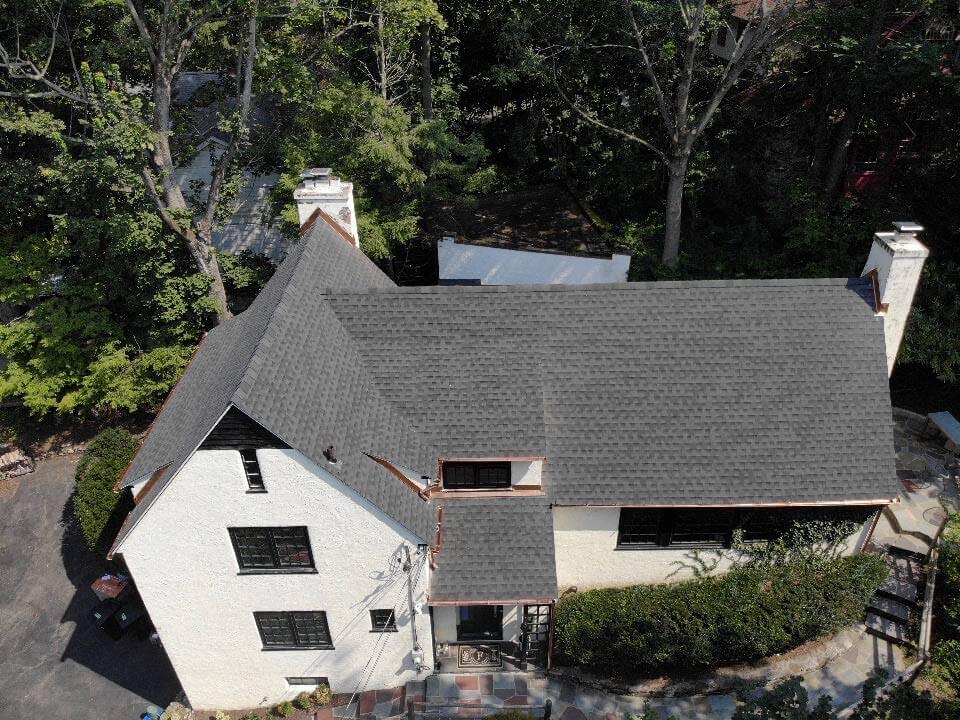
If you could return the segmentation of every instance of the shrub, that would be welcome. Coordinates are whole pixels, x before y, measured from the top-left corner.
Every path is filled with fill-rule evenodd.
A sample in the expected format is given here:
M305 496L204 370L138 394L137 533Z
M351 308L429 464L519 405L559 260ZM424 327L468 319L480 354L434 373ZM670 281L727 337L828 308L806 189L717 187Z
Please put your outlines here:
M888 572L883 560L873 555L835 558L813 563L797 561L777 566L750 565L734 568L724 575L699 578L678 583L592 590L567 596L556 605L556 633L558 648L565 661L616 675L629 676L677 668L701 667L750 660L785 651L862 619L866 603Z
M102 536L121 496L112 490L138 448L138 440L124 428L110 428L99 434L88 446L76 469L76 493L74 503L74 512L87 543L92 549L109 539Z
M214 716L214 720L231 720L231 716L227 713L221 710L217 710Z
M960 638L960 514L954 514L949 520L944 530L939 551L939 571L937 587L938 595L947 623L947 634Z
M283 717L287 717L293 714L295 710L293 704L289 701L284 701L279 704L275 707L275 711L278 716Z
M318 708L324 707L330 703L332 698L330 688L327 684L320 684L313 692L310 697L313 705Z
M517 710L511 711L504 711L492 714L485 717L485 720L534 720L533 716L529 713Z
M301 692L294 701L294 705L298 708L304 710L310 710L313 704L312 701L311 694L307 692Z

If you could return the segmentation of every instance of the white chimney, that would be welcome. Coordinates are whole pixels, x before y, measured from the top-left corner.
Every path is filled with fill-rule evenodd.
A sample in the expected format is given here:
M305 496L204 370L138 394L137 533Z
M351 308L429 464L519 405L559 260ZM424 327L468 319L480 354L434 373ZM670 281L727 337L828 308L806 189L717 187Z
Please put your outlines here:
M894 221L894 232L876 232L862 276L873 278L878 314L883 316L888 370L888 375L892 373L912 303L929 250L917 240L916 234L925 228L911 221Z
M338 177L331 175L331 168L314 168L301 173L302 180L295 190L294 195L298 208L299 220L301 228L318 208L322 210L334 219L351 237L355 245L359 248L359 238L354 203L352 183L344 182Z

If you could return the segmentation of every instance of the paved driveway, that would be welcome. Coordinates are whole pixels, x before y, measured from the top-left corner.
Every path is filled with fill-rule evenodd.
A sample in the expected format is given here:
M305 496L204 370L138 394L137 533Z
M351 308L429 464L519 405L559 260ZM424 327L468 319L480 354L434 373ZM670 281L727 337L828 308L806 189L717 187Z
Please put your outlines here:
M88 615L98 601L89 586L104 568L103 561L90 554L75 530L65 529L64 517L70 518L69 500L77 456L58 457L39 463L35 472L13 481L0 481L0 720L23 720L30 717L70 720L136 720L149 703L165 705L180 691L178 683L163 651L145 641L127 637L115 643L91 626Z

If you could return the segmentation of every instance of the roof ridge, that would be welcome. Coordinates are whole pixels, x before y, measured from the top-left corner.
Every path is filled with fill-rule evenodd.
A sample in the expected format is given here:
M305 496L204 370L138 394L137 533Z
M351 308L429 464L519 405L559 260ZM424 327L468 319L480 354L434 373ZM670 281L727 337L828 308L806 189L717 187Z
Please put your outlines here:
M425 286L397 286L388 288L338 289L325 290L320 293L335 296L378 295L394 293L401 294L507 293L556 292L566 293L612 291L635 292L654 289L663 290L684 290L706 288L731 288L800 287L804 286L827 287L845 286L853 282L860 284L868 282L858 277L839 278L748 279L669 280L653 281L632 281L620 283L601 283L577 285L550 284L530 285L447 285Z

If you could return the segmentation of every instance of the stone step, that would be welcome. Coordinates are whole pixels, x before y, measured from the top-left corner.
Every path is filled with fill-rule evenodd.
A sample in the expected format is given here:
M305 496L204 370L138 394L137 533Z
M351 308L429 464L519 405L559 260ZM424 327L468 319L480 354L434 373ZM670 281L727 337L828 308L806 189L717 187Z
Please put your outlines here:
M878 592L901 600L908 603L915 603L918 594L916 583L902 580L891 574L882 584L878 590Z
M891 641L899 643L904 643L909 642L908 633L906 624L881 617L873 613L868 613L865 624L869 632Z
M908 555L889 554L883 556L893 575L902 580L907 581L907 580L919 583L924 573L924 563L912 555Z
M887 546L887 552L891 554L912 557L925 561L930 551L930 543L919 538L909 535L900 535Z
M868 608L878 615L884 616L897 621L908 622L910 614L910 609L908 605L899 600L879 595L874 595L868 604Z

